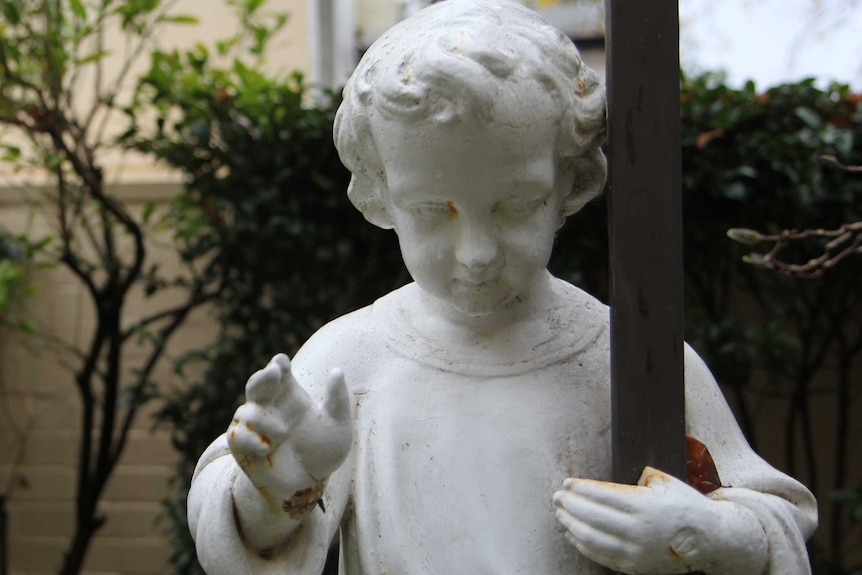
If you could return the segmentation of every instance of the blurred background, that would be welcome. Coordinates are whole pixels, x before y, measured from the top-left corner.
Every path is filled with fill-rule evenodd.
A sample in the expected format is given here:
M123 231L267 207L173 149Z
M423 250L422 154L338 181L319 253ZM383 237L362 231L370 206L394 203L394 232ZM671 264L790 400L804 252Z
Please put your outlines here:
M365 50L383 31L428 2L383 0L0 0L0 508L0 575L201 573L184 520L186 491L197 457L229 422L248 376L277 352L293 352L319 326L407 282L393 234L369 226L346 200L347 175L330 138L341 85ZM810 547L815 574L862 574L862 448L859 440L862 385L862 223L862 38L862 3L858 0L681 0L682 120L687 338L711 365L751 443L768 461L807 483L821 502L821 526ZM604 299L608 287L605 204L601 198L573 217L560 234L551 267L554 272ZM604 76L603 3L591 0L525 2L574 39L587 63Z

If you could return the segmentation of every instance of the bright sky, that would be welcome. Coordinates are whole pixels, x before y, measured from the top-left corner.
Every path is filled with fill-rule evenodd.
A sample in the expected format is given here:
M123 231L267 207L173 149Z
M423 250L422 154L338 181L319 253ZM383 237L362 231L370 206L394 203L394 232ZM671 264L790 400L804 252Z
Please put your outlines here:
M709 70L725 69L730 85L740 85L748 79L754 79L759 87L768 87L784 81L792 81L811 76L851 84L856 91L862 91L862 0L680 0L682 64L686 69ZM818 9L822 14L815 18Z

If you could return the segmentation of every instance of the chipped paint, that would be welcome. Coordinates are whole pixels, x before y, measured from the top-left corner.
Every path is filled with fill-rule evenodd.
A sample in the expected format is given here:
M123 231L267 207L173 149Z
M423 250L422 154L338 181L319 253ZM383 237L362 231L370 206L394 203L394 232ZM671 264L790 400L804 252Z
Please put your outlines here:
M587 84L580 76L577 80L577 92L578 97L583 97L588 94Z
M321 501L325 482L319 481L314 486L298 491L288 500L283 501L282 508L292 519L301 519Z
M458 217L459 213L458 209L457 209L452 201L446 201L447 205L449 209L449 213L452 218Z

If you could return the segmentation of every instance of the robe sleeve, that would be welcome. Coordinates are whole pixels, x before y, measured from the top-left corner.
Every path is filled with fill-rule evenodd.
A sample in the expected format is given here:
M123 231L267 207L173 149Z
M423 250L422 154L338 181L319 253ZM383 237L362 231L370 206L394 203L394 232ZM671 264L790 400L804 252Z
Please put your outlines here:
M209 446L199 460L194 473L188 499L188 518L199 561L208 575L318 575L322 572L330 545L339 528L350 498L357 446L353 446L344 462L328 479L323 495L324 510L317 506L307 515L281 548L266 557L245 544L235 515L232 487L239 474L243 473L230 452L226 437L222 435ZM354 359L361 356L366 335L368 307L340 318L323 327L307 341L292 360L291 367L294 376L318 402L325 396L326 375L334 367L343 368L349 384L366 380L367 375Z
M811 573L805 543L817 526L817 505L812 493L799 482L774 468L756 454L748 444L717 384L702 359L687 345L685 359L687 433L704 443L708 447L715 462L723 487L711 493L709 497L731 502L748 510L759 520L768 544L768 560L763 575L801 575Z
M328 549L338 527L346 504L352 466L349 460L330 476L323 498L325 511L318 507L311 511L282 547L269 556L264 556L246 545L238 528L231 489L235 478L242 472L230 453L226 437L222 435L212 443L199 460L194 473L188 499L188 518L199 561L208 575L319 575L323 569Z

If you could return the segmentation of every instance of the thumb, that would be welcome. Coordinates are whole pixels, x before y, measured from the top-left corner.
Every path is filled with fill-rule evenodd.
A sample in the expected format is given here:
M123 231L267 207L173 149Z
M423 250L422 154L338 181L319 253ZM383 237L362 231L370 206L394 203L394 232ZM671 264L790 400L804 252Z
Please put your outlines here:
M339 368L334 368L328 373L326 384L326 393L323 405L324 411L335 421L340 424L344 424L349 422L351 416L350 409L350 398L343 371Z
M646 465L638 481L637 485L650 488L669 486L675 482L679 482L679 480L669 474L655 468Z

